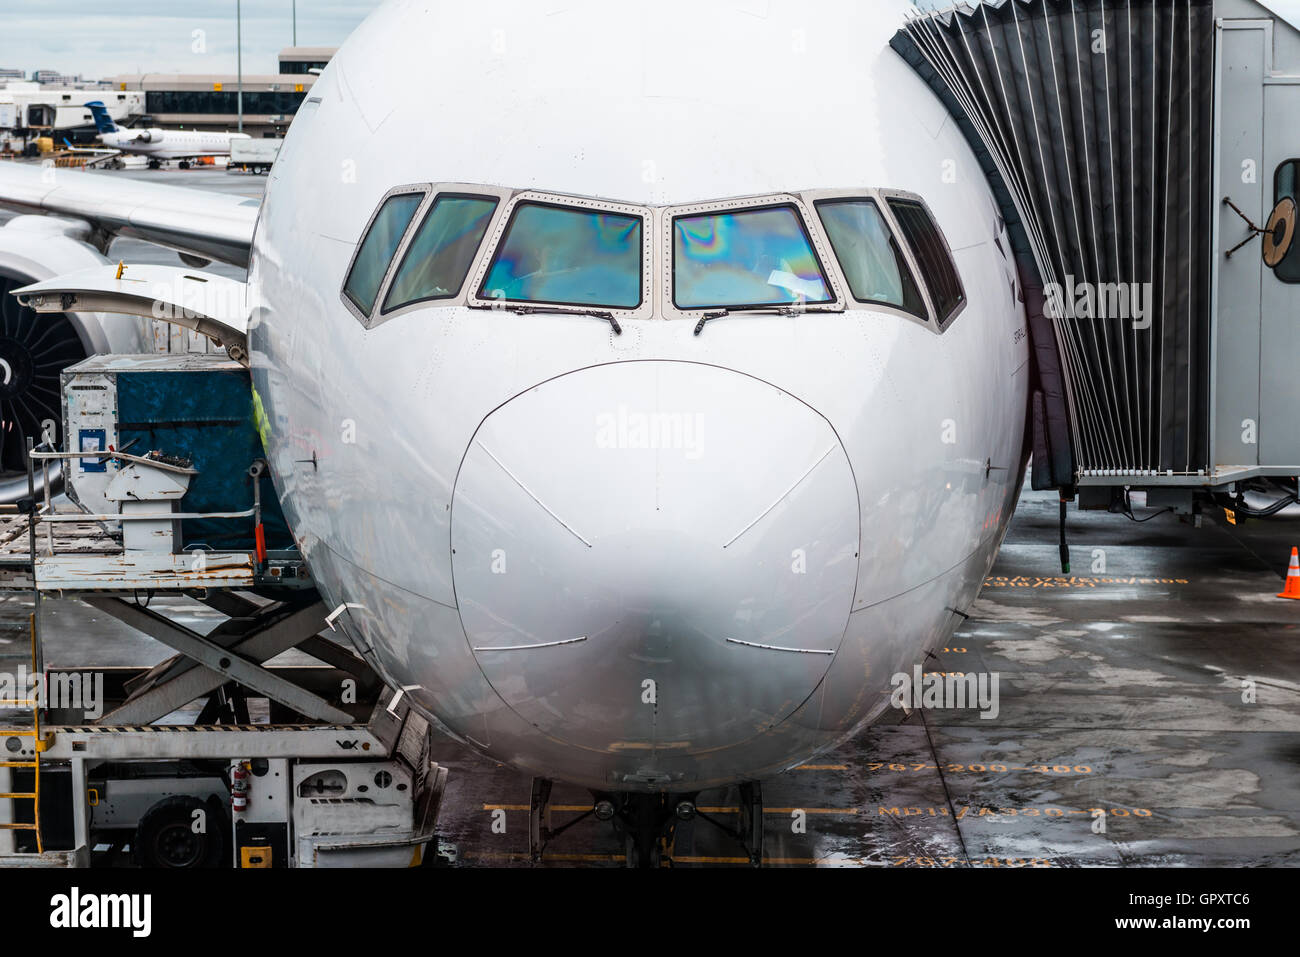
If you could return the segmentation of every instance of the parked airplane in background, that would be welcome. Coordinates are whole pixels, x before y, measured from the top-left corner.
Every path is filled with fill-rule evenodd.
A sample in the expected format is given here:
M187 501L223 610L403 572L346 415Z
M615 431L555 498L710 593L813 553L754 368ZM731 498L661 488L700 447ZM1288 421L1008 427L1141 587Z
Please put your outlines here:
M535 774L533 848L541 849L550 778L587 786L596 816L623 822L632 858L646 864L673 819L690 816L700 789L740 783L751 855L761 854L762 812L756 781L801 763L890 711L891 680L945 641L982 586L1010 521L1024 467L1030 354L1007 238L978 160L931 90L887 45L912 5L818 0L754 16L737 5L664 0L654 7L594 2L433 4L393 0L370 16L326 68L290 128L260 212L235 198L69 173L45 184L38 169L0 169L0 200L250 267L245 292L197 322L249 363L275 487L333 620L391 685L470 747ZM77 307L154 316L162 289L221 285L190 270L104 265L27 287L21 298L42 312ZM162 157L213 152L172 138L217 135L106 130L104 142Z
M164 130L159 128L141 129L122 129L117 126L100 100L86 104L93 114L101 143L122 152L147 156L151 168L157 168L165 160L181 160L180 167L188 168L188 159L207 156L230 155L231 141L239 139L252 139L248 134L240 133Z

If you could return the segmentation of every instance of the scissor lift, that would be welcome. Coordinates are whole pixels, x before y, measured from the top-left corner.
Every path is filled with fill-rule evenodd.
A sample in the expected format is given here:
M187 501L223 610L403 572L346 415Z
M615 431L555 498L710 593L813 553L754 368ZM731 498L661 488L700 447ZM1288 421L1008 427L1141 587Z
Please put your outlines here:
M380 680L362 658L326 637L331 620L297 551L256 548L183 552L180 532L186 521L252 523L261 516L244 509L203 513L180 512L172 484L189 466L163 454L29 448L29 496L16 514L0 515L0 597L30 597L30 659L0 659L0 671L25 667L49 680L36 691L0 698L0 866L90 866L96 846L118 853L129 845L134 863L173 867L406 866L420 863L433 832L447 772L430 758L430 725ZM44 602L79 600L177 652L152 668L93 668L104 689L102 715L89 721L84 701L68 694L91 669L50 670L45 659L50 642L42 632ZM38 501L36 477L87 459L108 462L134 489L119 511L98 513L45 495ZM193 598L227 617L204 635L164 612L178 595ZM292 648L311 656L312 664L282 665L271 661ZM175 547L158 548L174 529Z

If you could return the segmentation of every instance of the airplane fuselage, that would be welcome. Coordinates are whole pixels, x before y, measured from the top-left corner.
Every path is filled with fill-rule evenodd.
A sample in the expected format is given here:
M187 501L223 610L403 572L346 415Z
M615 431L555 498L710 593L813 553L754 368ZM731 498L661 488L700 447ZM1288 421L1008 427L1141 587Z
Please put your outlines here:
M274 478L293 532L339 625L390 683L462 741L522 769L600 789L686 791L780 772L833 745L889 708L890 681L944 642L984 581L1013 512L1023 462L1029 362L1024 313L995 206L977 162L930 92L885 45L905 5L822 4L814 36L780 19L673 2L651 16L587 4L549 17L520 5L494 59L493 18L482 12L390 3L365 22L321 76L279 154L255 236L250 273L252 371ZM601 316L475 308L473 288L504 222L493 225L460 296L408 307L367 329L340 293L358 244L386 193L412 183L502 190L506 205L522 190L624 204L645 214L645 300L617 334ZM883 197L874 188L906 190L924 199L947 239L965 291L965 304L944 326L861 304L837 287L841 310L719 315L700 330L672 306L671 208L752 196L798 209L829 260L810 189ZM744 81L698 84L721 35L746 55ZM593 78L588 53L624 36L616 66ZM394 152L387 129L415 138ZM433 71L416 95L404 78ZM427 57L428 36L442 37L439 58Z
M99 134L99 139L103 145L126 153L140 155L159 160L185 159L207 156L229 155L233 138L248 138L248 134L237 134L213 132L166 130L156 128L147 130L125 129Z

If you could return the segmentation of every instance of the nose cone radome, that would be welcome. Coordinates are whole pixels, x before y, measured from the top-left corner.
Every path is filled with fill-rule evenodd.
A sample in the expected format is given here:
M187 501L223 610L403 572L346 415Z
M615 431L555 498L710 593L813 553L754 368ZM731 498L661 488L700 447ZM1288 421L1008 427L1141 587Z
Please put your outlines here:
M811 408L767 383L718 367L676 362L632 362L585 369L548 381L507 403L485 419L468 450L454 489L452 524L454 584L465 632L485 675L505 702L552 739L584 749L620 755L646 777L665 776L700 753L735 746L780 724L812 693L833 660L853 605L860 517L855 484L846 454L829 423Z

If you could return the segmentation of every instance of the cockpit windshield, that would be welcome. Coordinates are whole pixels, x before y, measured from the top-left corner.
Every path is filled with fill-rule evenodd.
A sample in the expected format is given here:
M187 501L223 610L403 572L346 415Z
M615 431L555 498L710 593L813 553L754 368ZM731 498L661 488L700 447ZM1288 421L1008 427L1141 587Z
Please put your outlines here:
M926 314L925 305L909 268L876 203L865 197L818 201L816 207L854 298L859 301L893 306L923 318Z
M639 205L574 195L479 184L427 183L396 187L386 194L362 235L340 295L347 307L368 329L420 305L435 303L524 314L573 313L609 321L617 335L620 319L688 319L700 330L710 321L748 311L794 316L805 313L894 312L942 332L967 303L953 253L923 198L900 190L822 188L666 206Z
M401 193L388 198L374 219L357 253L344 289L345 295L364 313L369 314L381 287L386 272L416 212L424 198L422 193Z
M790 305L797 303L816 304L834 301L829 284L799 214L792 205L784 205L734 212L714 212L673 218L673 295L676 308L686 310L721 308L734 309Z
M410 244L389 288L384 307L386 312L417 302L449 298L459 292L487 229L497 203L496 197L468 196L445 194L439 195Z
M517 205L478 294L480 298L527 303L633 309L642 302L642 240L643 224L642 217L532 202Z

